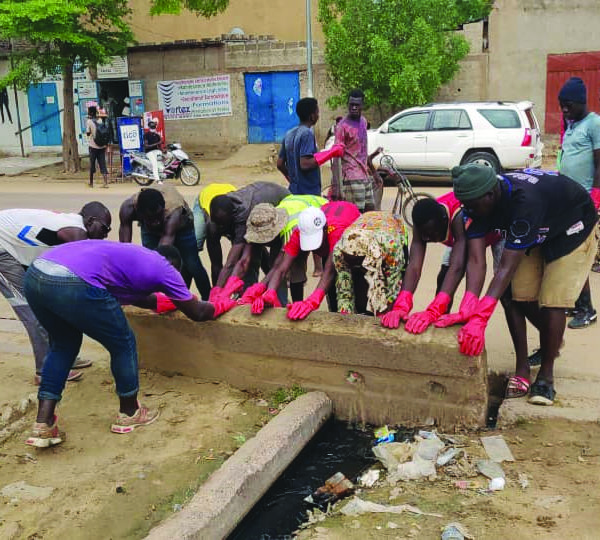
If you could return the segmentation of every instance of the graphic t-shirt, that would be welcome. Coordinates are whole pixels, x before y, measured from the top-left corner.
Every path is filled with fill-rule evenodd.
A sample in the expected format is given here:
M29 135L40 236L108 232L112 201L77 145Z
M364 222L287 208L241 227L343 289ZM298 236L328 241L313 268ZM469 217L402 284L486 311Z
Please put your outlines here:
M41 258L62 265L90 285L107 290L122 304L131 304L153 293L161 292L174 301L186 301L192 299L192 293L188 290L180 273L162 256L156 252L135 244L114 242L105 240L85 240L61 245L45 253Z
M306 126L302 125L298 125L287 132L282 143L279 155L279 158L283 159L287 168L290 180L289 191L293 194L299 194L320 195L322 190L321 183L320 167L315 167L314 169L304 170L300 168L300 158L313 156L318 151L314 134L312 130Z
M56 213L48 210L30 209L10 209L0 211L0 248L7 252L17 260L22 266L30 266L31 262L51 247L60 244L57 233L60 229L71 227L79 228L85 231L82 215L76 214Z
M499 231L506 240L505 249L524 250L540 245L545 261L550 262L570 253L583 243L597 222L597 216L592 200L584 187L569 178L559 173L534 169L526 169L519 172L507 173L501 176L500 184L501 192L501 200L494 214L485 218L472 217L465 211L465 227L468 238L481 237L494 230Z
M340 121L335 129L335 143L341 143L345 145L345 153L341 159L342 163L342 176L346 179L368 179L367 160L367 123L365 118L361 116L358 120L354 120L348 117L346 117ZM354 158L349 155L350 153Z
M326 217L326 230L329 247L329 252L331 253L344 232L344 231L362 215L355 204L344 201L335 201L324 205L321 209L324 213ZM293 232L288 243L284 247L285 252L294 257L298 256L301 250L300 245L300 234L297 227Z

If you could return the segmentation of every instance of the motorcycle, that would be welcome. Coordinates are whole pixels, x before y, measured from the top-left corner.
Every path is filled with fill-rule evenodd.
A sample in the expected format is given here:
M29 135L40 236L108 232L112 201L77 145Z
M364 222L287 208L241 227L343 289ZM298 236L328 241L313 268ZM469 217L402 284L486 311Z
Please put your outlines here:
M157 154L158 164L159 180L163 181L170 178L178 178L185 186L193 186L198 184L201 176L199 168L190 160L188 155L181 149L181 144L177 143L167 144L165 153L154 150ZM130 174L137 183L142 186L147 186L153 183L155 180L153 173L151 160L145 152L130 152L131 172Z

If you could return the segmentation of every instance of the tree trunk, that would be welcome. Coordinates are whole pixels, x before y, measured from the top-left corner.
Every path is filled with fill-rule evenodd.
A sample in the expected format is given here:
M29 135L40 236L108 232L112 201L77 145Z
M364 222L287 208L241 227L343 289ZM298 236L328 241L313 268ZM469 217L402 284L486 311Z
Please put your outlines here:
M62 144L63 152L63 163L65 172L69 172L74 173L80 171L80 160L78 152L77 140L75 126L75 121L73 93L73 62L69 62L63 69L63 101L64 105L63 126L63 140Z

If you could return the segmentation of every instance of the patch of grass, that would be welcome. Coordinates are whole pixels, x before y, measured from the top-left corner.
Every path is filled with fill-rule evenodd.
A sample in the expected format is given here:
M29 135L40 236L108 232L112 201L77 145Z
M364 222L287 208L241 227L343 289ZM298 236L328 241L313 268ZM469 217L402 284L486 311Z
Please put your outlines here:
M300 396L306 393L306 390L296 384L295 384L288 388L280 388L275 391L269 398L269 402L271 407L276 408L283 404L287 404L296 399Z

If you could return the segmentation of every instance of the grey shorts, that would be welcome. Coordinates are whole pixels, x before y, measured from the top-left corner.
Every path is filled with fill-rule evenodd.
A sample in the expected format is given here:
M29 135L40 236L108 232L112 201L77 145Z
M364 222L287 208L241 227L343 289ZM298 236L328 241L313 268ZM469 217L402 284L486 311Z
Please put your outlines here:
M373 181L370 179L343 179L342 184L342 199L355 204L361 212L370 211L374 210L375 206L373 188Z

